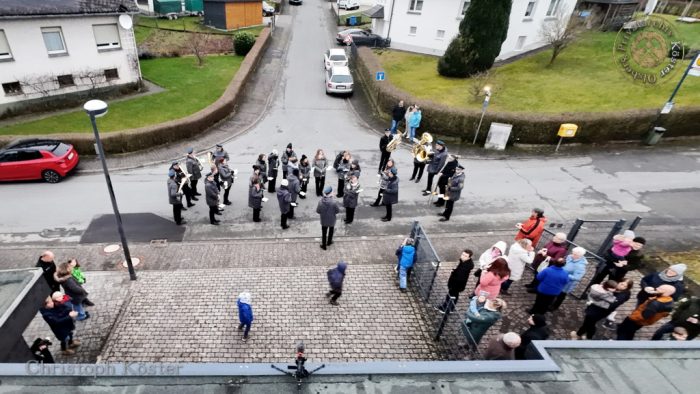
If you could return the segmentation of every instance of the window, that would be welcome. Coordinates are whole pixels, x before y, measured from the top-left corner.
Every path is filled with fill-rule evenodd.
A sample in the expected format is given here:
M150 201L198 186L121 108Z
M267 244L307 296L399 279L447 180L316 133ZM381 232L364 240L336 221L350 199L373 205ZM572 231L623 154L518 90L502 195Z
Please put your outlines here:
M67 52L62 34L61 27L52 27L50 28L41 28L42 33L45 44L49 55L55 55L66 54Z
M529 1L526 9L525 16L526 17L532 17L532 15L533 15L536 2L537 1Z
M460 15L463 16L467 13L466 12L470 5L471 1L467 0L463 0L462 3L461 8Z
M109 24L105 25L93 25L93 30L96 43L98 50L105 49L109 49L120 48L119 32L116 24Z
M523 46L524 47L526 40L527 37L525 36L519 36L517 40L516 47L515 49L518 50L522 50Z
M21 94L23 93L20 82L11 82L9 83L3 83L2 86L4 91L6 95L16 95Z
M0 155L0 162L16 162L21 160L17 151L10 151Z
M104 70L104 73L106 80L120 79L119 78L118 70L115 68L111 69L108 69Z
M43 155L38 151L18 151L19 161L25 161L43 159Z
M410 0L409 7L409 12L421 12L422 10L423 0Z
M445 35L445 30L437 30L436 37L438 39L443 39Z
M417 27L415 26L411 26L409 30L409 35L415 36L417 32Z
M9 44L6 37L4 30L0 30L0 60L7 59L12 59L12 54L10 50Z
M73 76L69 74L70 75L61 75L57 77L58 85L59 83L59 88L63 88L73 86L75 85L74 81Z
M560 3L560 0L550 0L550 3L547 11L546 16L555 16L558 11Z

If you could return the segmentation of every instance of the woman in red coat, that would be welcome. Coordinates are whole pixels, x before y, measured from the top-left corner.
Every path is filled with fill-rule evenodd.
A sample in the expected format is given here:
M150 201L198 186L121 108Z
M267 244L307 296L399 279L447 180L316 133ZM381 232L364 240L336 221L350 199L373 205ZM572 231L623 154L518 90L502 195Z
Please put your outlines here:
M537 247L540 238L544 230L546 219L544 216L544 210L537 208L532 210L531 215L528 220L523 223L517 223L516 226L519 230L515 237L516 241L524 238L531 239L533 247Z
M498 297L501 289L501 284L510 278L510 270L506 259L502 257L499 257L493 260L493 261L481 276L477 287L475 290L475 295L479 295L483 292L488 293L486 297L492 300Z

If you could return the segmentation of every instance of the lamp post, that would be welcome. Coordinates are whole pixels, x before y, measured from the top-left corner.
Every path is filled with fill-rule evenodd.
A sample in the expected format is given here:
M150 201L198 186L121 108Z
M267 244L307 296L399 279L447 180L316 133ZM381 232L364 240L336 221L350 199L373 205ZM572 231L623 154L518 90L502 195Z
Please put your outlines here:
M105 158L104 151L99 135L96 123L96 118L104 115L108 112L108 107L106 103L100 100L91 100L84 104L84 109L90 118L96 142L97 152L100 158L112 205L115 216L122 245L129 273L130 279L133 280L137 279L131 259L130 253L124 232L121 217L118 208L113 189Z
M491 89L488 85L484 87L485 97L482 106L482 111L480 119L475 135L473 142L473 144L477 144L476 143L480 129L480 128L482 124L485 113L489 104L491 95Z

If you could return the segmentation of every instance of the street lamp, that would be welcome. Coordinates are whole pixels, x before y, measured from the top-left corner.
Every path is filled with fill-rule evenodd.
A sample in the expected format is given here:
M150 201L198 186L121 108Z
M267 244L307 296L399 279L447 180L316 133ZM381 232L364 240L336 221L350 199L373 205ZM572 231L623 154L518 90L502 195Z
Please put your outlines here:
M90 118L96 142L97 153L100 158L112 205L115 216L128 269L131 281L137 279L131 259L130 253L124 232L121 217L118 208L113 189L105 158L104 150L100 139L96 123L96 118L103 116L108 112L108 105L104 102L100 100L91 100L84 104L84 109Z
M482 106L482 111L480 119L475 135L473 142L473 144L477 144L476 143L482 122L486 111L490 101L491 93L491 87L487 85L483 88L485 95L484 100Z

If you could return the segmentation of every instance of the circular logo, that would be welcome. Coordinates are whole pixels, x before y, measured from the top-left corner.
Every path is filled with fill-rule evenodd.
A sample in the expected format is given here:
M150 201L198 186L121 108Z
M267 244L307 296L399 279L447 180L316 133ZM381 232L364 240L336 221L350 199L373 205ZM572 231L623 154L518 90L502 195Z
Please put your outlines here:
M679 61L683 59L684 53L684 47L674 26L665 19L652 16L647 16L642 19L636 20L626 23L618 33L615 40L613 53L615 63L624 74L635 82L647 85L655 85L670 80L679 69Z

